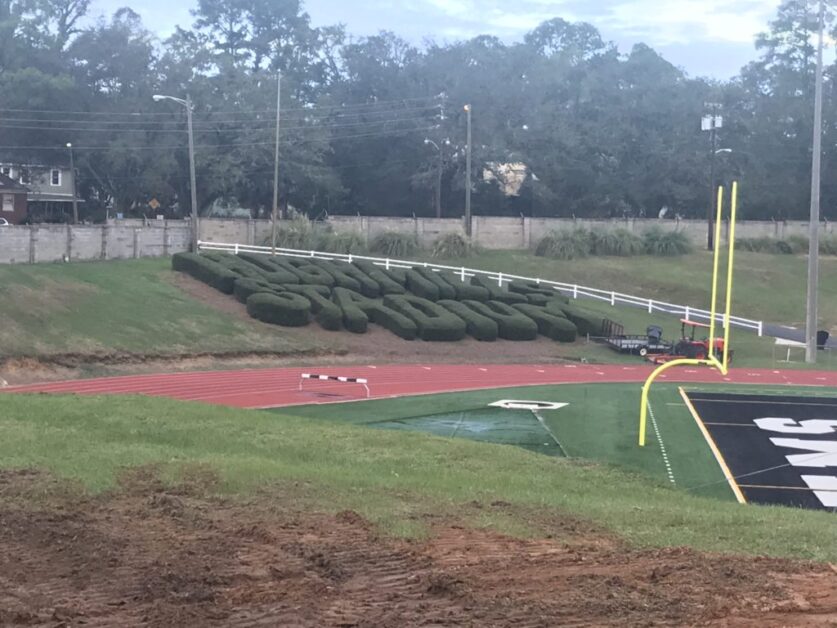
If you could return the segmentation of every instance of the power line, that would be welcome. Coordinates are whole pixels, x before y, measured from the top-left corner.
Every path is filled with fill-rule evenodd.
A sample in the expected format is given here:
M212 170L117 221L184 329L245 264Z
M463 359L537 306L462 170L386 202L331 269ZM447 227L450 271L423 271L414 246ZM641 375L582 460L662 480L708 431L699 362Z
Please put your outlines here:
M286 141L285 145L293 146L319 142L324 143L341 140L381 136L388 136L423 131L427 131L438 128L438 124L431 126L352 135L334 136L321 139L311 139L299 141ZM129 151L154 150L161 151L172 149L180 149L184 147L178 145L121 147L117 146L74 146L72 150L86 150ZM248 143L213 144L196 145L196 148L231 148L240 147L273 146L275 142L254 142ZM66 145L60 146L0 146L0 150L67 150Z
M160 116L170 116L170 113L162 112L114 112L76 111L37 109L9 108L0 108L0 113L21 113L67 115L123 117ZM366 103L331 105L318 105L295 108L283 109L283 112L337 110L350 110L402 103L428 101L435 100L434 95L425 97L405 98ZM263 109L261 110L249 110L205 111L204 114L227 115L250 115L262 113L274 113L276 109Z
M49 127L25 125L15 125L0 121L0 127L12 130L37 130L45 132L59 131L74 132L137 133L187 133L185 129L180 128L156 129L149 128L145 129L133 128L105 128L74 126L70 127L65 126L61 127L53 126ZM321 125L311 124L299 126L283 127L283 131L328 129L352 127L375 126L386 124L426 120L427 116L415 117L393 118L360 122ZM208 125L195 125L196 129L206 132L217 131L275 131L275 121L264 121L271 126L233 126L220 128Z

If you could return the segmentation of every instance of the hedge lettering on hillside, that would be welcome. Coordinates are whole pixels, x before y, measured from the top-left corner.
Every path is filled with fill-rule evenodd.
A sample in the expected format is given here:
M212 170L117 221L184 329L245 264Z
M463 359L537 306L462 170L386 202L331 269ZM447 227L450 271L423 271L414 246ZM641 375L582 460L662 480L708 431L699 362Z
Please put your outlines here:
M336 330L343 328L353 333L366 333L371 322L407 340L420 338L426 341L458 341L467 335L482 341L493 341L499 338L514 340L534 340L539 334L557 341L572 342L579 335L601 335L606 320L598 313L570 304L568 298L536 283L516 280L503 289L494 281L481 276L472 277L469 282L462 282L461 277L448 271L436 272L424 267L389 270L365 260L352 263L308 258L292 258L244 253L237 255L212 252L205 254L179 253L173 257L172 264L175 270L187 273L246 304L251 316L261 321L284 326L304 326L314 319L325 329Z
M466 336L466 323L456 315L442 306L420 297L409 295L389 295L384 298L384 305L408 317L416 324L419 337L426 341L458 341Z

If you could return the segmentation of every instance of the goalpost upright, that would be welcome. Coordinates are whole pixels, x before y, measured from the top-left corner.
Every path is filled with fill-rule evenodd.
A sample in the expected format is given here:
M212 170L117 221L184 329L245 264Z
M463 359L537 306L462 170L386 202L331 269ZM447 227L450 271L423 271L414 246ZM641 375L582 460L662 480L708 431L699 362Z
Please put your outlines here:
M724 320L724 347L721 361L715 354L715 340L717 309L717 300L721 246L721 226L723 218L723 208L724 188L720 185L718 192L714 255L713 264L710 316L710 332L706 359L681 358L669 361L661 365L651 373L642 388L639 433L639 446L645 446L646 440L648 405L648 399L651 386L658 377L667 370L679 366L707 366L718 369L725 376L729 371L729 348L731 309L732 305L735 232L737 214L738 182L732 184L726 289Z

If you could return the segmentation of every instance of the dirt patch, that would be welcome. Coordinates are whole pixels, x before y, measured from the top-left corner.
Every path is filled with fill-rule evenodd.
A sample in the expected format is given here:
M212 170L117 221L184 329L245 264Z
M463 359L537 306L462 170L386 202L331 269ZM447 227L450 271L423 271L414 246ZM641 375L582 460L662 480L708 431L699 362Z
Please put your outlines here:
M346 511L333 515L298 511L280 495L261 496L245 504L205 496L195 482L186 490L165 488L150 472L133 474L111 495L46 501L13 499L15 490L31 492L34 472L4 472L0 482L0 624L51 625L203 625L398 626L430 625L509 626L594 625L826 625L837 620L837 573L827 567L780 560L707 555L683 549L640 551L629 549L613 539L581 531L555 539L521 540L458 526L449 521L435 526L429 540L413 542L385 539L358 513Z

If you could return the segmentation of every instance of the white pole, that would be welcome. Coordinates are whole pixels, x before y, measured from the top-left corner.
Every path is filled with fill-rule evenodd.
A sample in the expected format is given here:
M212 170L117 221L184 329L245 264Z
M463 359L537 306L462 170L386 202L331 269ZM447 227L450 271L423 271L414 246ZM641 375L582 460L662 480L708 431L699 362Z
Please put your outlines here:
M819 30L815 93L814 126L809 233L808 284L806 330L806 362L814 364L817 360L818 292L820 189L822 145L823 59L824 19L824 0L819 1Z
M278 74L277 81L276 127L275 137L274 166L273 207L272 205L272 249L271 254L275 256L276 252L276 247L277 219L279 196L278 190L279 184L279 154L280 132L281 108L281 73Z

